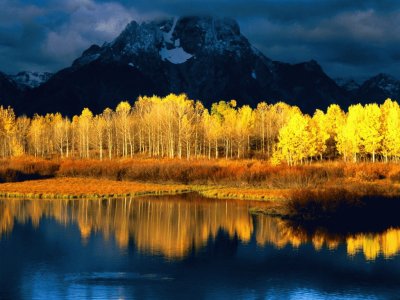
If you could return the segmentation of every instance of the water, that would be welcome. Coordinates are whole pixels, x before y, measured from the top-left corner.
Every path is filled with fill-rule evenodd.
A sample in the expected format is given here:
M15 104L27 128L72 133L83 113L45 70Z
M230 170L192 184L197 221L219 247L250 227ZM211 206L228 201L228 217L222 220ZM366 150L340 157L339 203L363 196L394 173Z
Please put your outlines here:
M148 197L138 199L93 200L0 200L0 299L234 299L400 299L400 229L388 228L379 232L333 233L325 229L305 230L279 219L249 214L249 208L257 204L246 202L218 200L208 200L195 195Z

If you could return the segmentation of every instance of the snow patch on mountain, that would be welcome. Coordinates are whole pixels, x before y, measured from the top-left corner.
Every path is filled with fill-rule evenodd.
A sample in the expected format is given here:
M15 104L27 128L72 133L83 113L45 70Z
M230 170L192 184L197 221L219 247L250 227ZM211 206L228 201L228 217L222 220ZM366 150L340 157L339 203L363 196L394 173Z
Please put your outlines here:
M398 92L400 88L400 83L397 79L392 76L385 74L379 74L379 75L374 78L376 78L374 83L373 84L382 90L388 93L388 94L392 94Z
M180 64L184 63L193 56L185 51L180 45L180 39L173 40L173 34L175 30L177 22L178 22L178 18L174 17L171 29L167 32L163 32L163 45L159 52L160 56L163 61L168 61L174 64ZM174 48L168 48L172 46Z
M19 74L9 76L11 80L15 82L20 88L35 88L41 85L49 80L53 74L48 72L32 72L24 71L22 72L17 73Z
M171 28L169 32L164 32L163 34L163 38L165 43L173 43L172 38L178 19L176 16L173 20L173 23Z
M167 60L172 63L175 64L180 64L184 63L194 55L192 55L186 52L181 47L170 49L165 48L167 47L162 47L160 51L160 55L163 61Z

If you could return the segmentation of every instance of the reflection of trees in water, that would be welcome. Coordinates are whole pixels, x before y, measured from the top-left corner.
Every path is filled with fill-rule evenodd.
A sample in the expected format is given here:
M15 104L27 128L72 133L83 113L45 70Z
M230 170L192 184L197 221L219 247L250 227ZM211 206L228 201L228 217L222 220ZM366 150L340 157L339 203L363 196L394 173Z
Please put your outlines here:
M311 242L317 251L325 247L331 250L335 249L341 244L345 244L347 248L347 252L349 256L353 256L358 253L362 252L367 260L371 260L376 259L381 253L385 258L389 258L400 253L400 229L390 228L380 233L368 233L347 234L343 235L330 233L326 230L322 229L316 229L311 232L299 226L295 226L284 220L276 218L270 218L263 216L255 216L255 237L258 244L262 246L269 244L275 245L276 247L281 248L290 245L294 247L298 247L302 244Z
M41 217L52 217L60 223L65 225L69 223L77 224L81 233L82 241L86 242L92 233L101 232L106 239L114 238L119 247L126 248L131 239L140 251L160 254L173 258L183 257L192 249L198 249L206 244L209 239L215 239L221 229L231 237L236 236L244 242L249 242L253 230L251 217L248 213L248 207L238 203L222 201L210 201L206 199L195 197L186 200L175 196L167 196L162 198L150 197L139 199L93 200L33 200L29 201L17 200L8 200L0 201L2 209L0 213L1 230L0 234L10 232L13 226L14 218L21 223L31 221L34 226L38 226Z
M388 229L382 233L341 235L333 234L323 230L315 230L311 233L300 227L293 226L282 220L261 215L251 216L248 212L249 203L239 202L209 200L192 195L184 199L178 196L152 197L137 199L91 200L25 200L11 199L0 201L0 235L11 233L15 220L20 223L32 222L33 226L38 226L41 218L46 217L53 218L62 225L75 224L79 227L83 243L87 242L92 233L101 233L107 240L113 238L120 248L126 248L131 240L141 252L165 255L170 258L183 258L191 251L201 249L210 239L214 240L222 231L231 239L238 238L243 242L249 242L253 234L258 245L263 246L269 243L279 248L289 245L297 247L305 243L311 242L316 250L326 247L330 249L336 249L340 243L346 243L348 255L353 255L362 251L367 259L374 259L382 253L386 257L390 257L400 252L400 229Z

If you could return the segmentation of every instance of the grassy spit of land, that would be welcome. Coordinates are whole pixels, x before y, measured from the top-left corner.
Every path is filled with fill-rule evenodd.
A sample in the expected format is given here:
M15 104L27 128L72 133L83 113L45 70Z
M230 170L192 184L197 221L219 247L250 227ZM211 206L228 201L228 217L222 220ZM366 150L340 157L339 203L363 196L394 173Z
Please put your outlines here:
M274 166L263 160L215 160L197 159L191 160L142 158L107 160L75 160L71 159L49 160L26 157L0 160L0 196L7 197L77 198L134 196L149 194L166 194L196 191L207 197L216 198L229 198L270 201L273 205L269 208L256 211L295 218L314 219L317 215L328 219L336 211L349 211L355 207L363 207L373 199L377 204L378 198L393 199L400 199L400 164L388 163L358 163L326 162L292 167L284 166Z
M125 182L105 179L83 178L78 178L66 177L64 178L54 178L5 183L0 184L0 197L21 198L61 198L65 199L84 198L116 198L137 196L150 195L158 195L184 193L191 191L187 185L177 184L160 184L136 182Z

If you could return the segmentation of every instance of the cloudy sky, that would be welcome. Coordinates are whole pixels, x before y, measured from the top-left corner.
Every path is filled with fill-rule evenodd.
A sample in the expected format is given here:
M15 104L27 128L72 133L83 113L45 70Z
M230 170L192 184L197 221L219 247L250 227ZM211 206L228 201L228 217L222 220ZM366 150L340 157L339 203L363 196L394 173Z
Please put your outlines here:
M361 78L384 72L400 78L400 1L392 0L369 1L364 0L199 0L21 0L0 0L0 70L7 73L15 73L21 70L56 71L67 66L87 48L94 43L101 44L116 37L130 20L143 21L162 16L171 16L203 14L219 14L237 19L245 36L270 59L294 63L313 59L317 60L328 74L334 77L350 77Z

